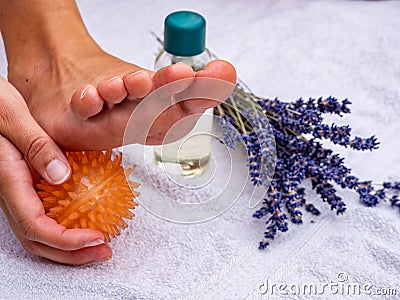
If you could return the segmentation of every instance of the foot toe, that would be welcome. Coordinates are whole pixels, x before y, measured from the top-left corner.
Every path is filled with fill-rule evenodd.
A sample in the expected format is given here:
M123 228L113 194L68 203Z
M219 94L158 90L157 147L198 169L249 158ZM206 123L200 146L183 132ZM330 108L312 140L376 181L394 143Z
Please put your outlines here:
M207 64L207 65L203 70L199 71L196 73L196 77L202 77L215 78L227 81L231 83L235 84L237 79L236 75L236 71L235 69L229 62L221 60L214 60Z
M101 97L106 101L110 103L118 103L122 101L127 95L127 91L125 87L124 82L120 76L117 76L110 79L104 80L99 83L97 87L98 92Z
M143 98L151 92L153 85L150 73L145 70L140 70L133 73L127 74L123 77L123 81L126 89L128 93L128 99L132 99Z
M97 114L102 110L104 103L103 99L100 96L97 89L91 85L85 85L76 91L73 95L71 99L71 105L74 112L79 118L86 119L93 116Z
M184 111L190 114L199 113L209 108L211 108L220 104L232 93L236 80L236 70L230 63L220 60L210 61L203 70L197 72L195 76L197 78L220 79L218 80L196 80L194 84L189 87L178 96L175 100L184 99L188 100L180 102L180 105Z
M191 67L184 63L178 63L165 67L157 71L153 76L153 84L154 88L158 88L172 82L175 82L184 79L194 78L194 73ZM175 83L174 88L184 90L189 84L190 86L190 81L186 81L181 84ZM175 93L180 91L174 91Z

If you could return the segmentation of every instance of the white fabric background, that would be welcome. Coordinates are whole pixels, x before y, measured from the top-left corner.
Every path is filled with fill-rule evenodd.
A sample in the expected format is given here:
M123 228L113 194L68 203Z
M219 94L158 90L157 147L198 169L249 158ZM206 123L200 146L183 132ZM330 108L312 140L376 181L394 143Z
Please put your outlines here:
M139 206L136 215L121 237L112 241L114 256L111 261L79 267L72 267L54 264L26 253L12 233L4 216L0 214L0 273L2 280L0 287L0 298L5 299L258 299L257 287L261 282L297 284L313 283L320 286L334 280L339 272L346 272L349 277L348 283L370 284L376 287L397 288L398 298L400 293L400 212L384 203L375 208L363 208L354 192L340 192L348 205L348 212L339 218L317 199L314 203L324 212L318 217L305 216L305 225L290 227L290 231L276 239L267 251L258 251L257 246L264 230L264 223L251 217L253 210L246 208L245 196L226 213L208 222L194 225L180 225L161 220ZM208 24L207 46L219 56L232 62L236 67L241 78L260 96L294 100L299 97L315 97L332 95L340 99L349 98L353 103L351 116L337 122L351 125L355 134L367 136L375 133L382 144L377 152L359 153L338 149L346 158L346 162L360 178L382 180L400 178L399 124L400 94L400 1L266 1L212 0L198 1L143 1L87 1L79 0L78 4L89 31L103 48L118 57L151 69L158 44L150 34L151 29L161 35L164 16L175 10L186 9L198 11L206 17ZM313 299L317 296L274 295L268 299ZM327 292L319 299L354 299L345 295L333 295ZM139 155L131 158L138 165L137 178L139 182L143 169ZM3 48L1 52L0 73L6 76L6 65ZM375 296L363 295L359 299L375 299ZM146 197L146 189L141 188L142 197Z

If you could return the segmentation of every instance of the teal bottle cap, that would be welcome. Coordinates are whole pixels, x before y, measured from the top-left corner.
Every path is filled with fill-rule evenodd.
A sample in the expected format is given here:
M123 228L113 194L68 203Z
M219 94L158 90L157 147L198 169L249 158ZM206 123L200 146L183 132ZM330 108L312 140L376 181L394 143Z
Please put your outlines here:
M202 53L205 49L205 33L206 21L200 14L189 11L178 11L168 15L165 20L164 29L164 49L171 54L178 56L194 56Z

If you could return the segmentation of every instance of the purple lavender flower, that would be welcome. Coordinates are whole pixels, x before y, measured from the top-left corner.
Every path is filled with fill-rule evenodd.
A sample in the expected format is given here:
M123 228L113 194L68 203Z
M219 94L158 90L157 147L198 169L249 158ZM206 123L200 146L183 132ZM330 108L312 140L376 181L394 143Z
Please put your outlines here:
M400 211L400 200L398 195L394 195L390 198L391 206L399 208Z
M219 116L218 120L222 128L223 137L222 137L225 144L229 147L233 149L236 149L236 144L240 138L240 136L238 132L232 124L233 123L233 119L228 115L224 115L220 117Z
M377 142L377 138L374 136L369 137L371 138L365 138L355 137L350 143L350 147L351 147L356 150L362 150L362 151L366 150L370 150L377 149L379 144L379 142Z
M320 213L313 203L308 202L305 198L305 189L302 185L305 180L310 180L313 190L338 214L344 214L346 206L342 199L337 194L336 186L353 190L357 192L362 203L367 206L374 206L380 202L389 199L392 206L400 208L400 200L397 194L388 199L388 192L400 193L400 182L384 182L381 189L375 189L371 181L360 181L344 163L344 158L324 146L318 141L324 139L341 146L363 151L377 149L379 144L375 136L367 138L351 137L351 129L348 125L340 126L333 124L323 124L323 114L334 114L340 117L351 112L348 106L352 103L346 99L339 101L333 97L303 100L301 98L293 102L283 102L276 98L272 100L259 98L245 91L238 85L230 100L233 105L239 109L243 118L238 122L233 119L225 118L230 123L239 131L247 151L249 172L253 183L257 185L265 184L268 190L260 208L254 212L253 217L259 219L266 219L266 229L264 233L264 238L259 244L260 249L266 248L279 232L284 232L288 230L288 220L295 224L302 224L303 209L317 217ZM232 111L221 104L223 114L231 115ZM265 175L272 170L276 171L270 179ZM276 148L276 156L271 160L272 153ZM311 135L313 139L307 139L304 135ZM230 136L229 132L225 135Z

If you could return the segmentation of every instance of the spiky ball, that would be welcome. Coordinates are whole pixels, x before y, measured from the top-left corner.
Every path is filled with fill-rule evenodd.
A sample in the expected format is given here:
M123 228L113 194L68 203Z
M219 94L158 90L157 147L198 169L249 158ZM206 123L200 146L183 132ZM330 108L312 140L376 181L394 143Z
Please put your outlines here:
M83 151L79 152L67 152L67 157L72 169L72 176L68 181L60 185L51 185L43 179L37 184L38 194L42 201L47 216L56 220L59 224L68 228L87 228L99 230L103 233L106 241L110 241L110 237L114 237L120 235L119 228L124 229L127 225L123 218L130 219L135 215L129 209L134 209L137 204L133 199L140 194L131 190L139 186L139 184L127 181L123 167L121 165L121 153L111 160L111 151ZM127 171L128 174L133 171L133 167Z

